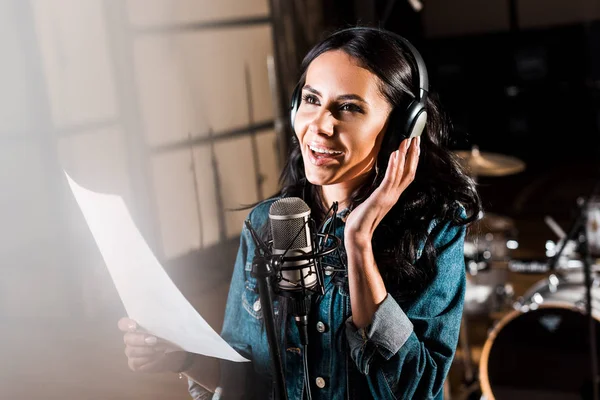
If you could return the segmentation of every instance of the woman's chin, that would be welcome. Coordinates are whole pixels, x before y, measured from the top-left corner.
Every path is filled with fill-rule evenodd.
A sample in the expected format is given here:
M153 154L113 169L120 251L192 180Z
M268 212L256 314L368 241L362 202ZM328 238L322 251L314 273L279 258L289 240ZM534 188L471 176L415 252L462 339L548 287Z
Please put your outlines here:
M317 173L313 171L309 171L305 171L307 180L313 185L317 186L321 186L328 185L336 183L333 174Z

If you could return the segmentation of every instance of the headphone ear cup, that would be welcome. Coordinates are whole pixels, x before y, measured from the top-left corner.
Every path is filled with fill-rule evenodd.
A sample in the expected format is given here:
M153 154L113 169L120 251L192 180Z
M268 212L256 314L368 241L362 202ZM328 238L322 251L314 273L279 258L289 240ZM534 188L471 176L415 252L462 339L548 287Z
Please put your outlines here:
M421 102L417 101L413 101L409 106L407 110L406 117L406 122L404 131L405 135L405 138L414 138L420 136L423 132L425 128L427 120L427 112L425 109L425 104Z
M300 95L301 95L300 83L298 83L295 87L292 93L291 99L290 110L290 123L293 130L294 128L294 124L297 111L300 105L301 101Z

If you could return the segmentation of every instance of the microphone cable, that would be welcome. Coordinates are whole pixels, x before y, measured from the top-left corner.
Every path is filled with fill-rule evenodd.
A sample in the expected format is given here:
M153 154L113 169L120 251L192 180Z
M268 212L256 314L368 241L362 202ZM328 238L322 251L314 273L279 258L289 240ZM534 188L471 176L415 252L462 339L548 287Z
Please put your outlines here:
M312 400L309 375L308 362L308 344L304 344L303 353L304 376L304 384L306 392L306 400Z

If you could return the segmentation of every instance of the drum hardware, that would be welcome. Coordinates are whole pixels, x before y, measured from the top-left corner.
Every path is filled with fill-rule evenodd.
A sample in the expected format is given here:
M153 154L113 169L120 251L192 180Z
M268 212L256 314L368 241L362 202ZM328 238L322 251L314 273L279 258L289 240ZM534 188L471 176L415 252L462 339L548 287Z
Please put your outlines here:
M512 272L527 274L540 274L549 272L550 270L549 262L545 260L521 259L513 259L508 262L508 269ZM584 264L581 259L569 259L561 257L561 261L555 266L555 272L566 273L577 273L582 271ZM592 267L592 271L596 273L600 272L600 263L596 262Z
M589 196L585 198L579 198L576 203L579 207L579 211L562 243L557 252L550 260L549 266L550 271L554 271L563 251L570 240L579 242L579 253L583 262L583 271L585 287L585 304L588 329L588 339L589 369L591 376L591 383L593 395L593 400L600 400L600 391L598 385L598 372L599 368L598 363L596 325L592 311L592 270L589 240L587 236L588 227L593 224L588 223L588 216L592 202L596 193L600 192L600 180L598 180L594 186Z
M566 234L562 228L551 216L544 216L544 221L552 231L556 234L559 239L559 240L564 239L565 236L566 238Z
M588 244L590 255L594 257L600 257L600 197L590 198L585 211L586 215L586 223L585 232Z
M593 273L600 271L600 265L592 265L591 251L594 245L600 246L600 240L594 237L600 224L595 221L596 215L600 218L600 201L591 200L600 186L598 181L591 195L578 201L579 211L567 234L548 216L545 221L559 238L556 244L547 242L547 261L509 261L509 269L518 272L552 272L548 277L539 281L513 304L513 310L499 320L489 334L481 355L479 375L483 399L492 400L512 399L598 399L599 391L598 366L598 352L600 321L600 281Z
M459 346L462 350L462 362L464 370L463 377L460 388L457 395L452 397L452 400L478 400L481 396L480 386L475 371L470 342L468 335L468 324L466 316L462 315L459 339Z
M537 274L544 273L548 272L549 268L547 261L529 260L515 260L517 259L509 261L508 267L510 271L520 273L530 273Z
M474 260L466 260L466 265L468 273L472 276L476 276L479 272L487 270L489 267L489 263L485 261L480 261L478 262Z
M492 213L486 213L481 215L479 219L469 226L465 239L464 252L466 257L477 262L504 261L511 259L510 252L518 247L517 234L517 230L514 220L507 217ZM480 267L478 270L485 269Z
M507 274L508 270L505 268L493 268L488 271L479 274L473 277L467 277L467 283L464 304L464 314L471 316L478 316L489 315L503 310L511 306L514 300L514 289L512 284L507 281Z
M511 251L518 247L517 232L514 221L507 217L492 213L482 213L477 221L469 226L464 245L465 264L467 271L467 285L464 312L469 315L475 315L490 314L503 308L512 301L512 286L507 283L508 277L508 271L505 265L512 259Z
M558 249L562 249L559 259L555 263L556 269L567 270L575 270L583 267L583 263L580 258L581 258L577 251L579 244L576 240L571 239L567 240L567 235L559 224L550 216L545 216L544 220L553 232L557 235L558 239L556 243L551 240L546 241L545 248L546 252L546 256L550 259L556 255Z
M544 297L540 292L539 288L543 288L552 294L557 293L560 282L560 277L552 273L544 280L540 281L530 289L528 291L524 296L519 297L513 305L514 310L524 313L532 310L536 310L539 306L539 305L544 303ZM583 300L573 300L576 308L580 308ZM572 279L571 275L569 278Z
M509 283L505 283L504 285L500 285L496 287L496 304L498 304L500 309L504 308L513 304L514 298L514 290L513 285Z

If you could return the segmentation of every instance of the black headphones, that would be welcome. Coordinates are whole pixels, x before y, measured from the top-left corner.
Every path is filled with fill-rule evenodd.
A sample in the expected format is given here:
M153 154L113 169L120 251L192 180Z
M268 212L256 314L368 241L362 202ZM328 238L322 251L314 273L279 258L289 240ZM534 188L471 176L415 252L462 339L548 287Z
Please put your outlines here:
M333 34L333 36L347 32L360 30L365 31L374 31L385 34L397 40L405 48L411 53L416 64L419 77L419 89L410 104L404 112L392 111L393 118L401 118L402 120L397 122L392 121L393 126L396 127L404 125L399 143L402 139L417 137L421 135L425 127L427 118L426 103L429 88L427 71L423 60L420 54L412 44L406 39L396 33L375 28L365 27L354 27L341 30ZM301 103L301 98L302 88L299 82L293 90L292 95L290 109L291 125L293 129L296 114Z

